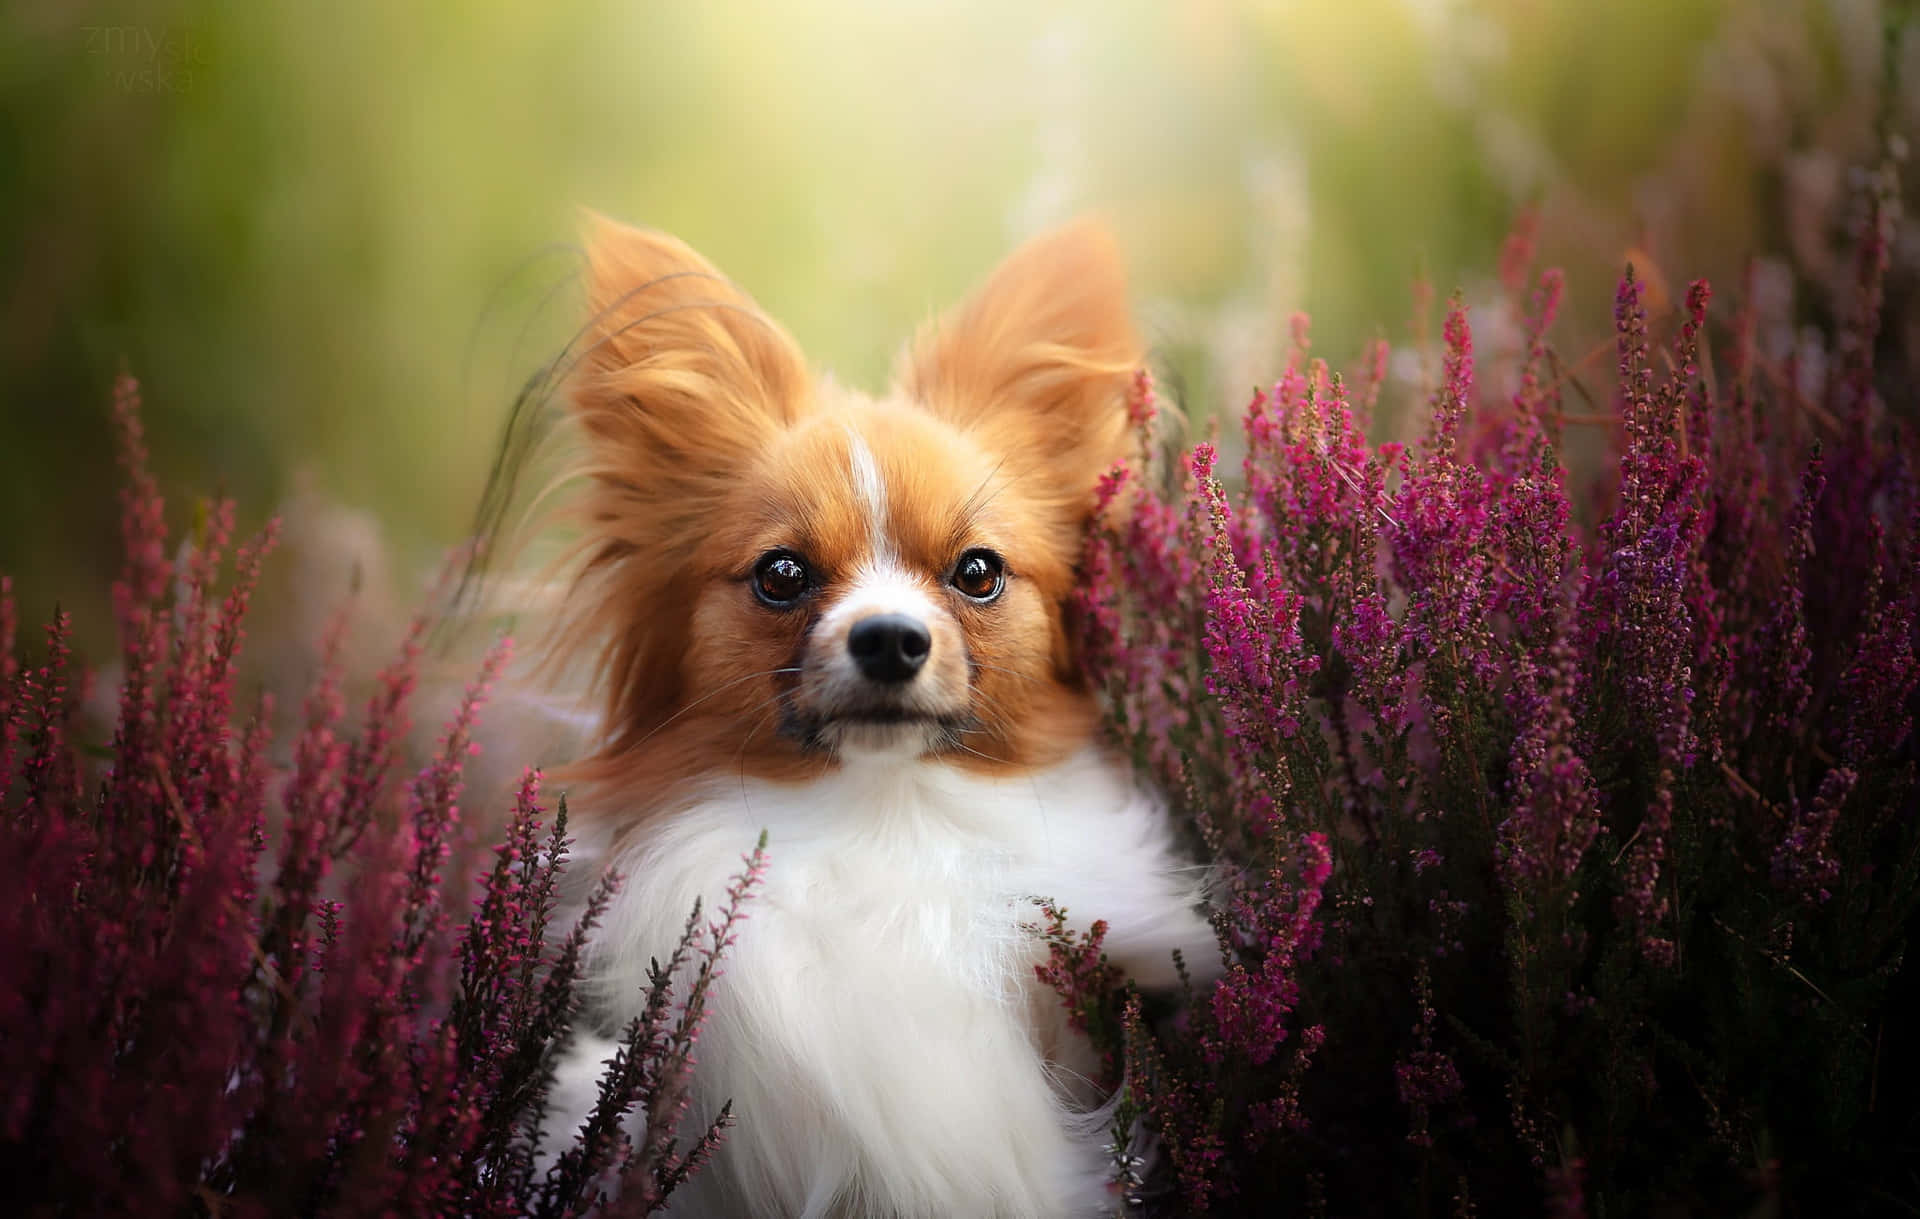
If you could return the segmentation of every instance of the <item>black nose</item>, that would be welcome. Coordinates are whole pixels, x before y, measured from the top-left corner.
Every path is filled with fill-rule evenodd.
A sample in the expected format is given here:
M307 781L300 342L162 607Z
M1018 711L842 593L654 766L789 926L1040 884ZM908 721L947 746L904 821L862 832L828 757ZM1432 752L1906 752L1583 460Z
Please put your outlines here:
M890 613L868 617L854 624L847 637L848 650L863 675L871 681L886 683L900 683L911 679L924 664L930 651L931 641L929 632L921 622L904 614Z

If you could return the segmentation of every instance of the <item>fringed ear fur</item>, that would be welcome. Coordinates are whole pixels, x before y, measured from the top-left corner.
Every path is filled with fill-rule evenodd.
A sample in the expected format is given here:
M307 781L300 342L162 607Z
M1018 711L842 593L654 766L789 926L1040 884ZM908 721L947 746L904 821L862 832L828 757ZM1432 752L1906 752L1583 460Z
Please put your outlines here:
M1145 354L1129 313L1125 275L1116 242L1104 227L1085 221L1039 236L1012 254L971 298L920 335L905 355L898 376L901 389L952 423L972 431L1022 469L1009 469L1033 490L1043 478L1066 525L1079 526L1090 511L1097 477L1129 450L1126 391Z
M807 408L812 388L805 361L794 341L745 294L691 248L671 237L590 215L588 223L588 293L592 319L571 394L573 413L587 440L584 473L592 478L588 523L608 546L652 550L698 539L716 501L755 453Z
M699 593L698 550L731 491L761 452L811 405L811 380L794 341L706 260L675 238L590 215L587 226L589 323L570 389L570 413L583 435L579 462L571 469L585 484L571 511L577 531L575 584L566 609L555 619L555 661L569 663L582 645L599 649L590 666L605 682L607 720L619 742L662 721L681 696L680 660L688 644L687 607Z

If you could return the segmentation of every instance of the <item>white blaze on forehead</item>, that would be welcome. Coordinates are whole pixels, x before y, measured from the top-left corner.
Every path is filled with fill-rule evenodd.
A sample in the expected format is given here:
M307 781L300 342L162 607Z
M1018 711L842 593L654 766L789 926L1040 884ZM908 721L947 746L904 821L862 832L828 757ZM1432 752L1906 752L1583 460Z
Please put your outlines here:
M860 566L847 586L847 591L820 619L818 630L828 635L853 622L875 614L894 613L904 614L924 623L931 622L938 609L924 582L890 558L877 558Z
M885 483L874 455L858 432L849 426L848 430L850 475L853 487L860 499L868 518L871 542L875 558L885 564L894 558L891 540L887 533L888 504Z

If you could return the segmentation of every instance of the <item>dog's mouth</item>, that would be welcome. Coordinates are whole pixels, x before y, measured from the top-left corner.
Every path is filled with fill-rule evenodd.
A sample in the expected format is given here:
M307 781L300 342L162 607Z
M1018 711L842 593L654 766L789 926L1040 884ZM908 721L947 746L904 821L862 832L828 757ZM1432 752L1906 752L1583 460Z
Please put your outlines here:
M898 706L869 705L814 712L794 711L783 717L781 732L807 752L837 754L849 752L918 753L933 752L956 746L963 734L975 727L973 716L963 713L945 713Z
M914 709L890 707L859 708L822 717L823 722L857 724L937 724L958 718L939 715Z

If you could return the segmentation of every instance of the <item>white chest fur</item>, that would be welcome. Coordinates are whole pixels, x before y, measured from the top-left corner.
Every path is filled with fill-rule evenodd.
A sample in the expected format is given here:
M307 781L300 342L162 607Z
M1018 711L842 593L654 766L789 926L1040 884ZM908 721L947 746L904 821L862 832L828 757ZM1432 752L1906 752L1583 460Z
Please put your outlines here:
M1200 872L1175 858L1163 807L1133 784L1122 764L1090 749L1049 770L1009 779L980 778L935 762L865 759L809 784L720 783L609 859L627 878L592 948L593 1001L617 1025L637 1010L651 958L667 959L697 895L711 911L763 826L769 833L769 867L708 1006L690 1119L703 1123L729 1098L739 1119L714 1162L675 1198L677 1215L1026 1217L1099 1213L1108 1207L1104 1122L1074 1109L1062 1049L1060 1005L1033 977L1046 949L1024 926L1040 918L1032 899L1045 896L1068 908L1076 925L1107 919L1109 956L1147 986L1171 981L1173 948L1204 969L1213 937L1199 912ZM591 1105L596 1059L610 1046L585 1046L563 1070L555 1106L560 1129Z

